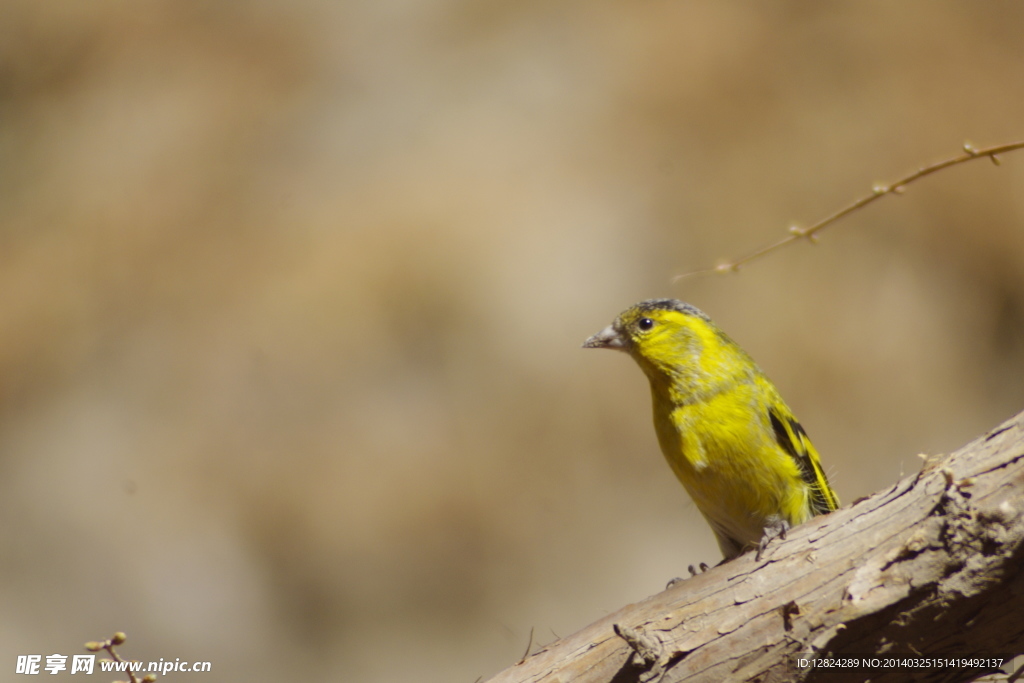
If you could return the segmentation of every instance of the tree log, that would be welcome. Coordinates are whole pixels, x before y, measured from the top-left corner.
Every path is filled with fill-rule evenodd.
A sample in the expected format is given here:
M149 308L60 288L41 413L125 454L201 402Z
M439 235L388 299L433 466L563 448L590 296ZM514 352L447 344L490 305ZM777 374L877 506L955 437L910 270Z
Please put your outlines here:
M1024 653L1024 417L1023 413L952 454L927 458L921 470L888 489L788 531L787 538L772 541L759 562L752 552L678 583L668 590L623 608L568 637L555 641L490 679L490 683L642 683L748 681L971 681L1010 664L1005 658ZM1005 660L968 662L956 661L967 657Z

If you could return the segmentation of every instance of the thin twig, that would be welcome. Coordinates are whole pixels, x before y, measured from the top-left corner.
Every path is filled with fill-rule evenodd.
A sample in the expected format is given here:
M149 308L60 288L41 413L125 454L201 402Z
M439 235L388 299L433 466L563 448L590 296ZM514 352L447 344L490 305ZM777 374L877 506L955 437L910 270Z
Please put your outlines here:
M874 187L872 193L863 197L807 228L791 227L787 236L769 245L731 261L720 264L714 267L690 272L675 276L673 282L695 276L736 272L743 266L800 239L806 239L812 243L816 242L816 234L829 225L886 195L893 194L902 194L906 186L919 179L944 169L979 158L987 157L996 165L1000 164L999 154L1024 149L1024 140L1011 143L980 149L974 147L969 143L963 144L964 154L924 167L888 185L881 185Z
M116 632L112 638L104 641L96 641L85 643L85 650L92 652L97 652L104 650L110 655L115 662L122 663L126 661L118 655L113 647L126 643L126 635L122 632ZM141 679L137 678L131 668L127 666L126 670L128 674L130 683L154 683L156 677L152 674L148 674Z
M534 629L535 628L531 627L528 643L525 651L522 657L519 662L519 665L526 661L530 654L530 650L532 649L534 633Z

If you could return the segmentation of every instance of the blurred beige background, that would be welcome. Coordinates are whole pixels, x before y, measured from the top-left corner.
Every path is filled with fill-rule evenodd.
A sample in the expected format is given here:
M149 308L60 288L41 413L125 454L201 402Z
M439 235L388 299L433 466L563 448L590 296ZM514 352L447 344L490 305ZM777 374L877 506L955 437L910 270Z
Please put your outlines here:
M1024 407L1024 152L948 170L831 227L816 249L800 243L734 276L670 282L675 273L708 266L776 239L793 223L809 224L888 180L958 152L962 143L993 144L1024 138L1024 4L1017 2L495 2L94 2L6 0L0 7L0 659L11 672L16 654L77 653L83 642L125 630L129 657L212 661L216 681L338 680L470 682L517 661L530 635L544 643L660 589L689 564L719 559L711 534L663 462L651 429L646 381L626 357L579 350L580 342L637 299L673 295L703 307L761 363L816 440L837 490L847 503L918 469L917 453L953 450Z

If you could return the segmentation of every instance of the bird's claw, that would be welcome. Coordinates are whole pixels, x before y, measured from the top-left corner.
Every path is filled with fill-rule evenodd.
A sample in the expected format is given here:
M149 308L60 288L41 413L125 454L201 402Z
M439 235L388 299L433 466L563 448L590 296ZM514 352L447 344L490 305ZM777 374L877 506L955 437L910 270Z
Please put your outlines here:
M763 534L757 548L756 560L760 561L765 550L771 541L775 540L776 538L784 540L786 537L786 533L790 527L788 522L780 519L765 526Z

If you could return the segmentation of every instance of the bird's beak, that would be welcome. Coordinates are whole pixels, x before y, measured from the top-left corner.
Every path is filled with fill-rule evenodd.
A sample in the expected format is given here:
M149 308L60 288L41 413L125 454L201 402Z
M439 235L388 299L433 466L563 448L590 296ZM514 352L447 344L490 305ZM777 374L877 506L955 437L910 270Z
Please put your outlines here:
M613 326L609 326L588 338L583 344L583 348L603 348L614 349L622 351L626 351L626 340Z

